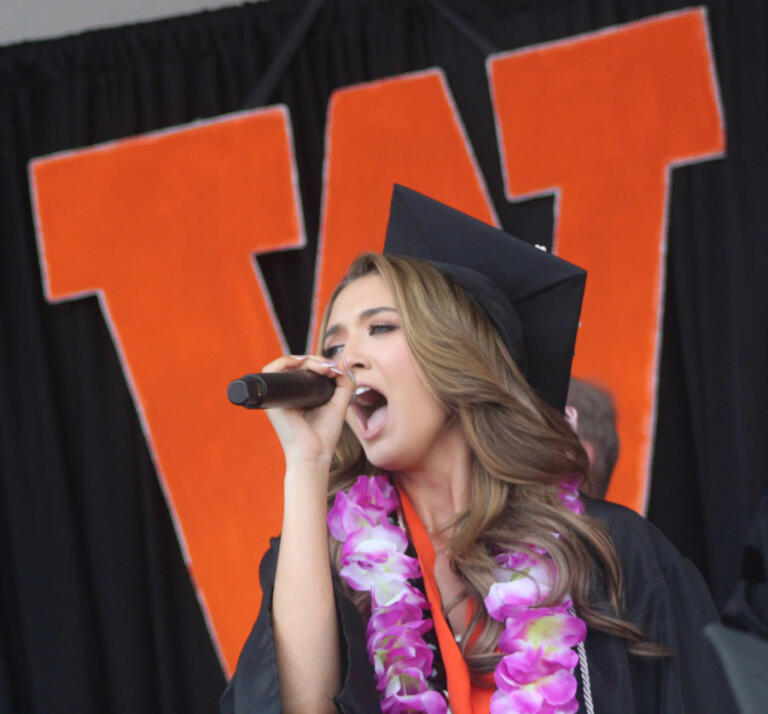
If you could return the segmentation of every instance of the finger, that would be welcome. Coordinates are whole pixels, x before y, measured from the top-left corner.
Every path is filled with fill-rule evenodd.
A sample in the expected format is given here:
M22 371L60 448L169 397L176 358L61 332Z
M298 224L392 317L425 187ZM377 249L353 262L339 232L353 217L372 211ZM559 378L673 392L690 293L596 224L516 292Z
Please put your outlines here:
M334 369L336 374L342 372L335 363L320 356L308 355L284 355L274 360L262 368L261 372L277 372L300 368L309 369L325 374L329 370Z
M342 373L336 376L336 389L332 397L331 401L345 412L354 397L354 391L357 386L349 372L338 370Z
M349 377L355 387L357 384L355 376L345 356L342 353L341 360L341 364L344 370Z
M344 374L343 370L333 361L318 355L305 355L301 364L302 368L311 371L328 376L340 376Z
M283 355L262 367L261 372L276 372L283 371L287 369L296 368L300 367L306 359L306 356Z
M338 369L340 369L340 365L332 358L319 355L311 354L302 356L307 360L308 363L314 363L336 367Z

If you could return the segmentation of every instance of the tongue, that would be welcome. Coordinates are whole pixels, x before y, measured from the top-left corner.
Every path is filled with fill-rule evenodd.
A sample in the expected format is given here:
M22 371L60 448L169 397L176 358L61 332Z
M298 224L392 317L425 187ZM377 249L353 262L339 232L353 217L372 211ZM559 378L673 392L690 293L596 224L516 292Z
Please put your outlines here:
M386 415L387 407L385 403L373 411L369 417L366 424L366 430L371 431L379 426L383 421Z

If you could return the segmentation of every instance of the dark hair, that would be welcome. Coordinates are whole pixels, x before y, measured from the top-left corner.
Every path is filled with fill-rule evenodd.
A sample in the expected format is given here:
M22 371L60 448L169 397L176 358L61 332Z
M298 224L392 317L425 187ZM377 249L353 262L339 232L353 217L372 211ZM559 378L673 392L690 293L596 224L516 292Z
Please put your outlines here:
M619 439L616 427L616 412L614 398L610 391L592 382L577 378L571 378L566 404L575 407L578 417L578 435L582 442L588 442L593 448L593 461L585 484L588 488L587 494L596 498L604 498L619 454Z

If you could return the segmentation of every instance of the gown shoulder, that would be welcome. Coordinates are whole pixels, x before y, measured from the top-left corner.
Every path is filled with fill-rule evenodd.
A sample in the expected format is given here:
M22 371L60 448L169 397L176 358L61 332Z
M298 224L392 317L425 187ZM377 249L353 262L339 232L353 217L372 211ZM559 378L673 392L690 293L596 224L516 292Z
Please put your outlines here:
M604 663L606 650L612 650L618 640L602 633L590 632L587 646L592 641L590 657L598 662L597 677L608 697L606 705L615 707L614 711L706 714L736 712L735 706L721 667L710 644L704 636L703 629L708 623L720 621L708 589L696 567L675 548L656 526L626 507L617 504L585 498L586 514L602 522L613 542L622 569L624 606L623 617L640 628L646 641L661 644L669 650L669 656L643 656L630 654L623 646L622 667ZM610 692L615 692L626 702L613 701ZM614 683L605 680L603 672L610 672Z

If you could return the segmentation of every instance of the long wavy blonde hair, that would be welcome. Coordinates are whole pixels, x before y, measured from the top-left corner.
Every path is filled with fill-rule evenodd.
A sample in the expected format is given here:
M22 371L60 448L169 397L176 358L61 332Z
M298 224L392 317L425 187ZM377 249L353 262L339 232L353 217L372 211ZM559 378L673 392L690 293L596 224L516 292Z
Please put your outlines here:
M589 461L575 434L560 414L539 399L521 375L499 335L485 314L460 287L424 260L367 253L358 257L330 299L320 334L325 332L328 315L336 297L349 282L377 273L392 291L408 346L425 385L460 424L471 451L471 488L468 508L448 525L452 530L449 543L451 567L465 585L465 594L455 602L443 604L446 612L468 597L473 615L460 647L475 680L493 669L501 656L494 652L504 626L488 616L482 602L493 582L494 553L539 547L549 552L557 583L545 604L559 603L569 593L580 616L588 626L625 639L630 650L638 654L660 654L659 647L645 642L639 629L622 618L621 570L612 541L598 520L570 513L558 499L558 487L564 476L586 476ZM362 447L346 424L335 452L330 475L329 506L336 492L350 488L358 475L381 472L367 461ZM609 602L598 604L589 599L595 575L601 574ZM364 616L370 612L370 595L349 592ZM338 568L340 545L331 537L331 555Z

